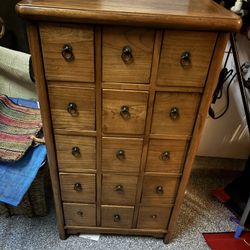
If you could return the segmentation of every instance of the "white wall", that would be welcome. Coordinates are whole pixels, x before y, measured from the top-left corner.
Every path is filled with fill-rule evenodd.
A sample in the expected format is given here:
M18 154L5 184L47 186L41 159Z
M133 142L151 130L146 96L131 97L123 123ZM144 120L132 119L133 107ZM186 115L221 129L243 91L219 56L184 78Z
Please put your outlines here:
M247 159L250 152L250 143L247 125L239 87L236 77L230 88L230 105L228 110L221 119L214 120L208 117L206 123L198 152L197 154L201 156L220 157L242 159ZM250 41L245 37L241 35L237 35L237 44L239 48L240 63L242 64L247 61L250 61ZM226 103L226 86L224 86L223 98L219 100L213 106L215 113L220 113L224 110ZM234 68L234 64L232 55L231 53L227 68L229 69ZM248 104L250 101L249 90L245 89L249 97ZM249 73L247 77L250 77ZM226 51L228 51L228 47Z

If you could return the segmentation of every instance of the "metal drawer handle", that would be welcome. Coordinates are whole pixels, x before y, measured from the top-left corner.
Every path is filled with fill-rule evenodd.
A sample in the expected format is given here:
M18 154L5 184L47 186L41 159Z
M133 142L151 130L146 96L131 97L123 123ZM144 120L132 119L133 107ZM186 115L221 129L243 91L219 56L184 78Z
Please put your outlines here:
M83 216L83 212L81 211L77 211L77 215L78 215L82 217Z
M155 220L157 217L157 215L152 215L151 218Z
M119 160L124 160L125 158L125 151L123 149L119 149L118 151L117 149L116 156Z
M124 46L122 50L122 52L121 57L124 63L127 64L131 64L133 61L132 48L129 46Z
M179 113L179 109L176 107L172 107L170 110L169 115L172 120L177 120L179 118L180 114Z
M79 157L80 155L80 148L76 146L72 148L72 155L75 157Z
M67 109L68 113L69 113L73 116L79 115L78 114L77 105L73 102L72 102L68 103L68 105Z
M125 106L122 106L120 110L120 114L124 120L126 120L130 119L131 113L130 115L129 108L127 105L123 105Z
M63 58L68 62L70 62L74 60L73 48L72 47L70 44L65 44L63 45L62 54Z
M78 182L74 184L74 189L77 193L78 192L82 191L82 187L81 183Z
M156 193L159 194L163 194L164 192L164 190L162 186L157 186L156 189Z
M161 160L166 161L170 159L170 152L168 151L164 151L161 155Z
M122 185L120 184L115 187L115 191L120 193L124 191L124 189Z
M114 217L114 222L119 222L120 220L121 219L119 214L115 214Z
M181 56L180 63L183 68L189 68L191 65L191 56L190 52L186 51L182 53Z

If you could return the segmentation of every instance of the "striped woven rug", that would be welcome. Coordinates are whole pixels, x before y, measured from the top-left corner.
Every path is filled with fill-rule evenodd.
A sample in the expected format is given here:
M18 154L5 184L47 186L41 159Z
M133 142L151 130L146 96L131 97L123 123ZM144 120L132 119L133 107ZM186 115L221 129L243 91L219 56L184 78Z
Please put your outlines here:
M4 95L0 95L0 160L7 161L15 161L21 158L32 144L33 140L32 138L39 132L42 126L41 118L39 109L34 109L21 106L14 104L8 97Z

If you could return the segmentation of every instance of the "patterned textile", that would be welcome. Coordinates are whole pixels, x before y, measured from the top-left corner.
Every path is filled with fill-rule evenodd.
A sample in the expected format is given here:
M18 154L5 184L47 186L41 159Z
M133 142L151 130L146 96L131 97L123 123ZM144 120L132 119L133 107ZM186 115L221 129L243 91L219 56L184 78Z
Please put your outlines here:
M40 110L21 106L15 104L6 96L0 94L0 160L9 161L14 161L20 159L25 153L27 149L31 146L33 141L33 137L41 130L42 124L40 114Z

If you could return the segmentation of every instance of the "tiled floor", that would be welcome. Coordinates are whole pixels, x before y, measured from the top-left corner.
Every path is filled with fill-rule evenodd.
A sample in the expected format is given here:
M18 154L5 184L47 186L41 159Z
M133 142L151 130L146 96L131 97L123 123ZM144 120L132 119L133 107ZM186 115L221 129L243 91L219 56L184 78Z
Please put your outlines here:
M183 205L177 223L174 239L168 245L164 245L161 239L157 239L149 237L119 236L105 235L101 235L99 241L97 242L75 236L70 236L66 241L61 241L58 237L54 212L52 210L49 215L45 217L32 219L21 216L14 216L11 218L0 217L0 250L47 249L59 250L60 249L97 249L142 250L152 249L187 250L205 250L209 249L202 236L202 232L217 232L234 231L236 227L235 223L230 221L231 213L211 196L211 191L216 187L225 185L233 179L232 172L229 172L209 169L205 171L198 168L193 171Z

